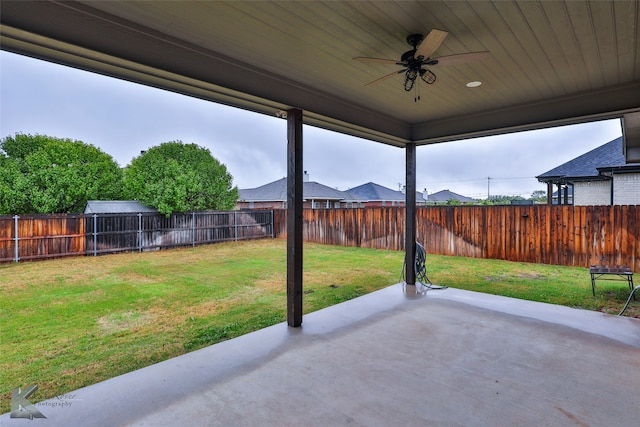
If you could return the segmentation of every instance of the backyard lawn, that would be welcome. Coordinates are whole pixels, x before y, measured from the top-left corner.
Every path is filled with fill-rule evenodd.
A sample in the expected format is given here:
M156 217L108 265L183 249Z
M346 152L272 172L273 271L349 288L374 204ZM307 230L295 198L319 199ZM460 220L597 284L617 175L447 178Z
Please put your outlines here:
M78 257L38 262L0 265L0 380L1 412L9 411L11 389L36 383L39 389L29 400L33 403L155 363L199 348L286 320L286 240L269 240L235 242L154 252L121 254L96 257ZM630 294L625 282L599 282L595 299L592 295L588 269L428 255L427 266L430 278L435 284L618 314ZM404 253L371 249L305 244L304 261L304 312L311 312L382 288L400 281ZM625 316L640 317L640 300L631 302Z

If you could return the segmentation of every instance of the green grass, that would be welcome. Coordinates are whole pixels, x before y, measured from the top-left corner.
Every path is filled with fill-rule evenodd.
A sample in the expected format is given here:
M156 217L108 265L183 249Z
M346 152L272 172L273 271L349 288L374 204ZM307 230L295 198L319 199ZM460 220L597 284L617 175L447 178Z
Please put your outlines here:
M155 252L72 258L38 262L0 265L0 412L8 412L11 388L38 383L39 389L29 400L33 402L51 397L286 320L286 242L282 240L262 240L212 245ZM592 297L588 269L429 255L427 259L429 276L435 284L612 313L619 312L629 294L625 282L598 282L597 297ZM354 298L398 282L403 260L402 252L305 244L304 259L304 309L306 313ZM627 311L627 315L640 317L640 303L636 302Z
M587 268L583 268L512 262L498 260L428 255L427 260L429 277L435 283L468 290L566 306L615 314L619 313L629 296L630 291L626 281L598 280L596 284L596 296L592 296L590 276ZM631 303L625 314L627 316L640 318L640 303Z

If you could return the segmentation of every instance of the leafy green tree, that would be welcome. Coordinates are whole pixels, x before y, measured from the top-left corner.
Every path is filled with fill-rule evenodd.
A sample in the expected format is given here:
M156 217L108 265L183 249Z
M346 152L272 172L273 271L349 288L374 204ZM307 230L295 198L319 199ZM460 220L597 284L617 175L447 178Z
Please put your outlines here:
M200 147L195 144L185 144L180 141L172 141L155 146L132 160L131 164L125 170L125 192L128 198L135 199L148 206L154 207L167 216L174 212L182 212L206 210L228 210L233 209L238 198L238 189L231 184L233 179L223 164L213 157L208 149Z
M4 138L0 143L0 213L5 214L46 213L71 213L82 212L88 200L106 200L122 198L122 171L112 157L92 145L83 142L40 135L17 134Z
M546 202L547 200L547 192L544 190L536 190L532 192L531 196L531 200L533 200L539 202Z
M28 179L22 171L20 167L20 163L16 159L10 158L0 151L0 214L10 214L25 213L29 212L29 205L27 195L29 187Z
M510 205L512 200L524 200L524 198L520 196L497 195L493 195L488 198L488 204L493 205Z

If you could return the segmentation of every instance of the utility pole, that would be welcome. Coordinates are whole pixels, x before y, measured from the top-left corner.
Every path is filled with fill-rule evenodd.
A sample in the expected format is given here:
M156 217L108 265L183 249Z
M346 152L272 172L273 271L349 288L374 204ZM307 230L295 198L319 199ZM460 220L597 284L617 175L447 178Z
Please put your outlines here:
M487 180L488 180L487 189L487 200L489 200L490 196L490 183L491 177L488 177Z

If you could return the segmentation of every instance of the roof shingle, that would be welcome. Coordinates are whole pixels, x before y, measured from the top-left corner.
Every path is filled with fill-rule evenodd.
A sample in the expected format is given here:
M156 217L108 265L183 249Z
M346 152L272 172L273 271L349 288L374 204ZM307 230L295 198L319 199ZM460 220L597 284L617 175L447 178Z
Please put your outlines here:
M139 201L124 200L110 200L108 201L92 200L87 202L84 212L85 214L102 213L136 213L149 212L158 213L156 209L142 205Z
M250 189L239 189L240 196L239 201L287 201L287 178L283 178L261 186ZM308 200L311 199L334 200L351 200L352 198L348 192L341 191L315 182L303 182L303 198Z
M544 173L536 177L541 182L545 182L561 180L602 179L600 175L598 169L615 167L622 167L637 166L640 164L626 164L623 152L623 145L622 136L571 160Z
M405 194L399 191L392 190L386 187L370 182L347 190L351 193L351 194L361 199L368 201L405 201Z

